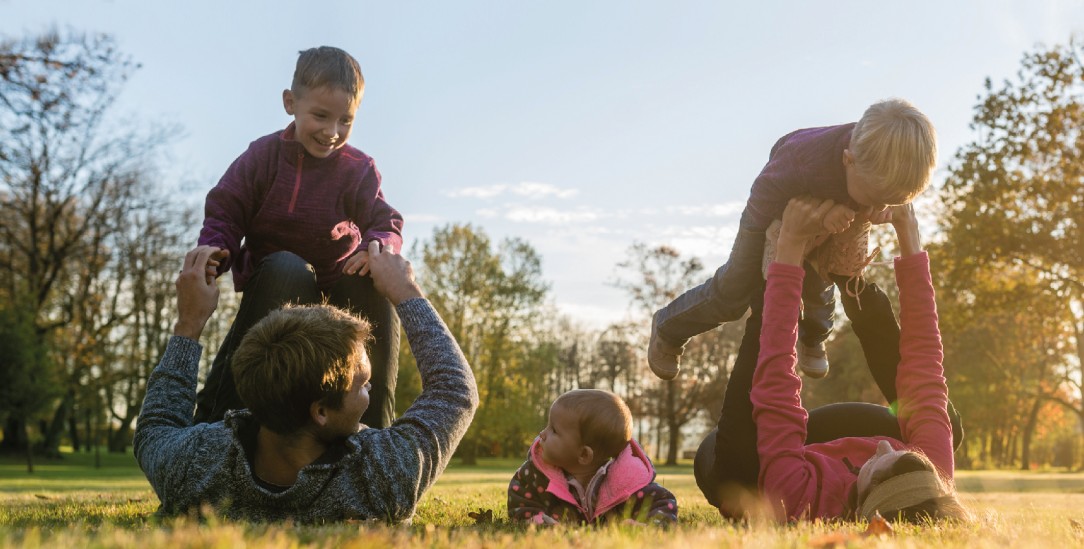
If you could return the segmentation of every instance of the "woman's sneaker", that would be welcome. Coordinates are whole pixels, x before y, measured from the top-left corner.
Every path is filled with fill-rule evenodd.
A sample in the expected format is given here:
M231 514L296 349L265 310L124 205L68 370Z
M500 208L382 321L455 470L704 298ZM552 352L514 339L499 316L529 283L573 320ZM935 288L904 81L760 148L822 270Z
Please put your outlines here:
M814 378L823 378L829 373L829 363L827 359L825 346L823 342L813 346L808 346L803 343L799 342L797 346L797 361L799 368L807 377Z
M658 311L653 316L648 352L648 361L651 371L658 377L664 380L673 380L677 375L680 368L680 357L683 352L683 346L674 346L662 340L657 334L656 324Z

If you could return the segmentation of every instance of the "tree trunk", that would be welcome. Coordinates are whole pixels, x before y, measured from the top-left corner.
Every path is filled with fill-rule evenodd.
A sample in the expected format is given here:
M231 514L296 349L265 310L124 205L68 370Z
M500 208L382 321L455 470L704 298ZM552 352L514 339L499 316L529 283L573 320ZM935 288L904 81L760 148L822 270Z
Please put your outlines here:
M34 474L33 459L33 455L32 444L27 443L25 446L25 452L27 467L27 474ZM22 435L24 439L28 441L29 437L25 429L25 421L23 424L23 431Z
M78 424L77 411L73 407L69 412L67 420L68 432L72 444L73 452L78 452L81 445L81 441L78 430Z
M53 416L52 420L48 423L47 428L43 434L42 449L43 455L51 457L60 457L59 448L63 432L65 428L65 422L74 403L74 389L69 389L65 394Z
M654 461L657 462L661 461L662 442L663 438L662 436L663 418L661 414L656 417L655 424L654 434L655 450Z
M123 419L117 429L111 430L109 438L109 452L114 453L124 453L127 449L131 432L131 425L134 418L130 416Z
M463 465L473 466L477 465L478 445L476 441L473 438L469 440L463 440L457 453L461 459Z
M1021 461L1020 470L1026 471L1030 469L1030 447L1032 436L1036 427L1038 415L1044 401L1043 397L1039 394L1035 399L1028 416L1028 420L1023 430L1021 442Z
M0 452L16 455L26 452L28 444L25 421L13 417L9 417L4 427L4 437L0 444Z
M84 430L86 437L85 452L90 453L94 444L93 437L93 431L91 421L91 412L88 407L84 412Z
M668 431L668 447L666 465L677 465L678 449L680 442L680 425L678 421L675 401L676 381L671 381L666 383L666 398Z

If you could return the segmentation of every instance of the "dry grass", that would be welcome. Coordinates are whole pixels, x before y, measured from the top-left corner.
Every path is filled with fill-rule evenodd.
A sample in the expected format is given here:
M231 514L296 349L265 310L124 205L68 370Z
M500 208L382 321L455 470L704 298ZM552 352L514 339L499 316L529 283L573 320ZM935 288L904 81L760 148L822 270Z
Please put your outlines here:
M668 530L629 527L533 529L504 523L505 486L517 462L494 462L478 468L451 468L422 502L413 525L392 527L357 523L317 526L223 522L212 518L201 523L183 519L160 521L153 516L157 500L129 458L113 456L101 469L90 469L83 458L41 466L31 478L17 464L0 462L0 547L115 547L144 549L150 547L229 548L236 547L395 547L399 548L488 547L532 548L649 546L653 548L732 547L817 547L829 539L846 538L847 546L968 548L977 547L1078 547L1084 545L1084 476L1073 474L1025 474L1005 472L960 473L959 481L965 501L978 517L973 524L898 526L893 537L859 538L864 526L851 523L809 523L781 526L769 523L738 525L723 522L698 493L688 467L663 468L658 480L677 494L681 503L682 525ZM479 509L493 509L496 523L478 525L466 513Z

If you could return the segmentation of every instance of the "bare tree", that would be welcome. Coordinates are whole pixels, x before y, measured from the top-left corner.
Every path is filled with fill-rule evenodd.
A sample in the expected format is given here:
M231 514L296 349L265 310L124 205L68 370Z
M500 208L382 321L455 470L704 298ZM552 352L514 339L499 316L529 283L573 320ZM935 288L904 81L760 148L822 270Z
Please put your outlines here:
M666 464L676 464L682 439L682 428L694 418L717 404L721 405L721 400L740 341L741 332L738 323L730 323L693 339L687 346L682 359L682 371L676 380L646 386L643 395L647 400L639 409L646 411L653 410L657 418L659 432L656 437L662 445L661 427L666 427L667 449ZM663 306L700 281L703 269L701 261L694 257L684 259L677 250L668 246L649 247L642 243L635 243L628 249L628 259L617 265L626 278L619 276L614 284L628 293L634 307L642 312L644 320L642 343L647 341L647 321L655 310ZM646 351L646 342L639 347Z
M108 35L60 34L54 30L35 37L0 42L0 201L5 215L0 219L0 292L27 305L38 337L44 342L55 332L72 325L80 314L104 304L108 314L118 314L124 307L112 307L117 296L90 291L92 287L102 282L96 271L109 261L111 239L126 225L129 212L139 203L138 186L153 151L163 142L143 132L107 124L107 115L120 88L137 65L118 50ZM60 377L66 389L46 435L63 425L79 390L79 380L88 378L81 356L67 363L69 367ZM79 328L88 336L119 321L120 317L91 320ZM55 450L58 438L47 436L46 446ZM9 419L4 432L23 428ZM89 351L94 346L84 341L82 346Z

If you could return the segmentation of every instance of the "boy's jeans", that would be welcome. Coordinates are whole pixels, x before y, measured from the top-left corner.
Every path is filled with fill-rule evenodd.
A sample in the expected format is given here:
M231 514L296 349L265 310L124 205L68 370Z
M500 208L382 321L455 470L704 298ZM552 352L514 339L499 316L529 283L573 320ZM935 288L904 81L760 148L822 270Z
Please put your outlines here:
M389 427L394 418L394 397L397 378L400 323L393 306L375 290L370 276L343 275L325 294L318 289L314 272L305 260L291 252L277 252L263 258L246 286L237 315L214 360L203 389L197 393L195 423L220 421L227 410L245 408L237 393L230 362L234 352L249 329L270 312L279 308L285 303L320 304L326 297L329 304L338 306L366 318L371 324L373 338L367 347L372 370L370 404L360 421L371 428Z
M690 338L715 328L723 323L740 319L749 308L750 297L755 288L763 286L762 264L765 242L765 232L740 227L728 261L717 270L713 276L702 284L687 291L657 312L655 318L657 336L671 346L682 347ZM803 313L799 321L800 341L808 346L818 345L828 338L834 319L834 288L832 282L821 279L807 263L806 277L803 283Z

